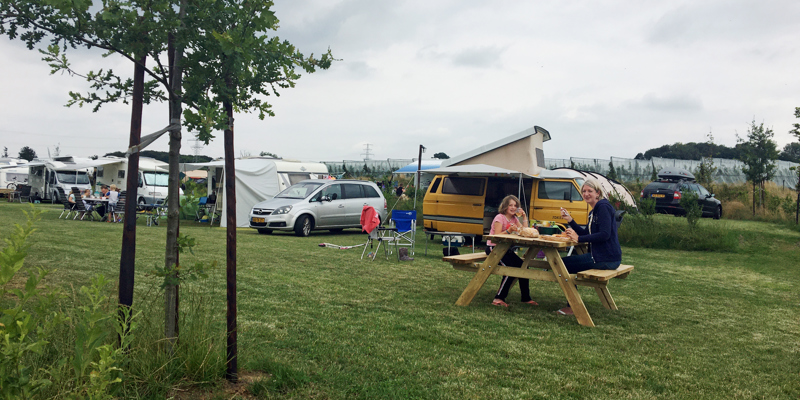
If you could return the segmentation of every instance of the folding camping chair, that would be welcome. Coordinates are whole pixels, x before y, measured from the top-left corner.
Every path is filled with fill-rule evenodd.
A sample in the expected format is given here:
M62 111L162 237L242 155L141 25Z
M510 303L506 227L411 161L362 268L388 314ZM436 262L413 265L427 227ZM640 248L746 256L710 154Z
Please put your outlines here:
M69 202L68 197L64 191L63 187L56 187L56 191L58 192L58 199L63 203L64 208L62 212L59 217L59 220L63 215L65 219L69 218L70 214L75 210L75 204ZM66 217L64 215L66 211Z
M198 203L198 207L196 211L196 220L194 221L199 221L201 220L203 216L207 215L206 209L208 197L204 196L200 197Z
M381 246L385 241L384 252L387 261L389 252L388 247L390 243L395 242L393 235L391 233L392 229L384 228L380 226L380 219L373 207L365 205L362 210L361 221L362 231L368 231L368 235L361 258L363 260L368 248L372 249L376 241L378 246L374 251L370 251L372 260L374 261ZM371 257L367 255L369 259Z
M392 210L392 219L395 228L392 231L392 235L396 246L405 246L409 247L409 255L414 255L415 245L416 222L417 216L416 211L408 211Z

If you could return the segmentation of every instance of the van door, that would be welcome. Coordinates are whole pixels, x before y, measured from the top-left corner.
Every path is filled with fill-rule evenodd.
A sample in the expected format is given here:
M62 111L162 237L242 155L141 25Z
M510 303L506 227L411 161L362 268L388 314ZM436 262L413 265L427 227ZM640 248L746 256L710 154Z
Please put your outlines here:
M444 176L436 176L429 186L424 198L423 199L423 228L427 230L439 231L438 225L439 221L434 217L438 215L438 205L440 194L439 190L442 182L445 178Z
M589 207L580 194L580 190L575 181L570 179L549 179L547 180L536 180L534 190L535 196L532 206L532 219L543 221L554 221L562 223L566 225L566 220L561 219L560 208L565 208L579 225L586 225L588 221L588 215Z
M436 214L425 215L426 219L436 221L437 230L468 233L483 235L483 220L487 177L445 177L442 182L439 195L432 200L436 202Z
M339 226L344 224L345 206L345 201L342 194L342 185L338 184L333 184L326 187L315 195L310 200L315 206L315 213L317 217L315 224L318 227ZM331 201L321 199L325 196Z

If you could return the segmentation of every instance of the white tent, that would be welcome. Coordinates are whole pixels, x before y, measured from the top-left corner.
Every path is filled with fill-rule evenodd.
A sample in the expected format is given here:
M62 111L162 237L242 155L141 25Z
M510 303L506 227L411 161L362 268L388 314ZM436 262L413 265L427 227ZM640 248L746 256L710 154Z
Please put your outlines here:
M259 202L272 198L281 191L295 183L305 179L328 178L328 171L326 165L319 163L307 163L265 158L235 159L236 221L237 227L249 227L249 215L253 206ZM214 191L221 200L221 227L227 226L227 219L226 215L227 203L225 191L224 159L205 163L186 163L181 166L181 171L188 171L207 167L209 171L208 187L210 192ZM216 180L216 187L212 186Z

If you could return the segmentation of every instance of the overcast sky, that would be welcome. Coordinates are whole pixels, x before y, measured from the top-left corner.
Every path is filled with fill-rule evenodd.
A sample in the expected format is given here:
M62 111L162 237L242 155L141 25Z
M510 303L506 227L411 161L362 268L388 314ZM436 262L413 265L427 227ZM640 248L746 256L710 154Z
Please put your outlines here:
M362 160L368 142L372 159L416 157L420 143L428 148L425 159L440 151L452 156L537 125L549 130L553 139L544 145L545 157L630 158L648 149L677 142L703 142L711 131L716 143L733 146L753 119L773 129L779 148L796 139L788 133L795 121L794 108L800 106L800 2L726 0L650 2L614 1L341 0L276 0L274 8L281 23L277 35L294 43L304 54L319 54L330 48L338 61L328 70L301 77L295 86L270 99L277 116L260 121L255 114L236 115L236 154L269 151L285 158L313 161ZM79 78L51 74L39 54L3 37L1 41L0 151L4 145L14 157L22 146L31 146L41 157L60 143L61 155L90 156L127 148L131 108L123 104L107 106L93 114L90 108L64 108L70 90L86 92L88 86ZM102 58L97 51L82 51L71 56L75 70L112 67L117 71L133 70L131 65L114 57ZM167 125L166 105L145 107L143 134L158 130ZM200 154L223 156L222 132ZM185 132L182 154L193 154L191 135ZM166 135L149 148L167 151Z

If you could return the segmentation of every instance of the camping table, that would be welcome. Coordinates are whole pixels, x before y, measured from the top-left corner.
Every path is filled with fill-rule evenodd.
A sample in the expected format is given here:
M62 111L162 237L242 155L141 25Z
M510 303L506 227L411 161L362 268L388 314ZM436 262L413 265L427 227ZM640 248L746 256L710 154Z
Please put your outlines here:
M572 309L578 321L581 325L594 327L594 324L576 288L575 278L568 273L558 250L565 250L573 245L578 255L586 252L586 245L570 241L557 241L544 238L527 238L510 234L500 234L485 236L495 244L495 248L478 269L476 274L469 283L457 301L456 305L464 306L468 305L486 281L490 274L542 281L557 282L560 286ZM523 257L523 266L519 268L500 266L499 262L512 245L527 249ZM544 251L547 261L533 259L540 251Z
M14 195L15 191L14 189L10 189L6 188L7 189L0 189L0 195L4 195L8 198L8 202L12 202L13 200Z
M472 251L474 254L475 248L475 244L476 246L475 239L476 235L474 234L456 232L436 231L425 231L426 244L425 251L425 255L427 255L428 239L428 235L432 236L437 235L444 237L448 237L447 241L448 245L448 255L451 245L450 236L457 236L472 237Z
M98 205L103 204L107 204L110 200L105 198L100 198L91 197L87 198L82 198L82 200L86 202L89 206L91 206L93 212L97 212L96 209ZM107 206L106 209L106 213L110 212L109 211ZM92 219L94 218L93 216Z

